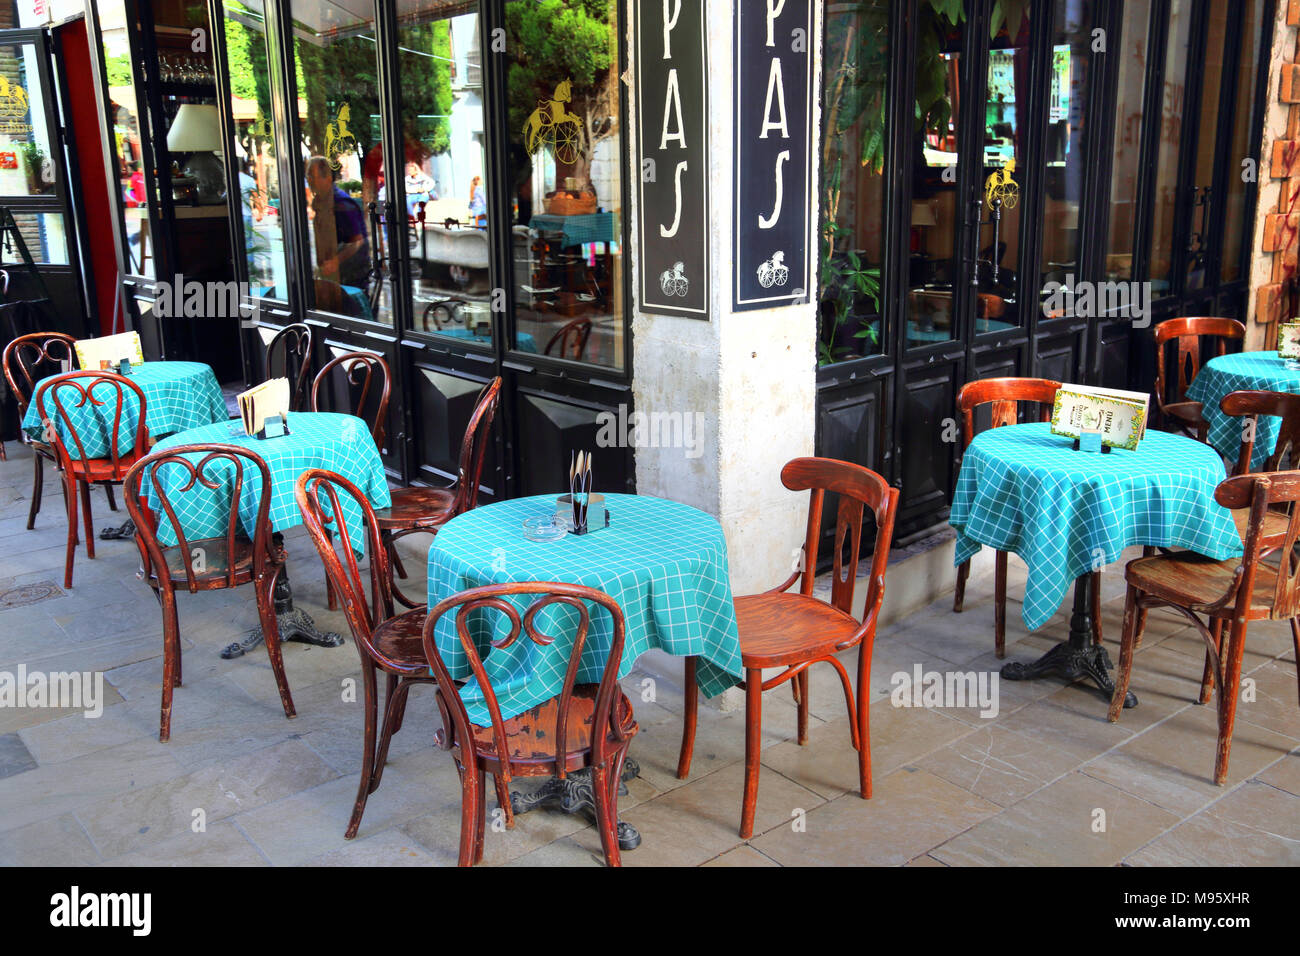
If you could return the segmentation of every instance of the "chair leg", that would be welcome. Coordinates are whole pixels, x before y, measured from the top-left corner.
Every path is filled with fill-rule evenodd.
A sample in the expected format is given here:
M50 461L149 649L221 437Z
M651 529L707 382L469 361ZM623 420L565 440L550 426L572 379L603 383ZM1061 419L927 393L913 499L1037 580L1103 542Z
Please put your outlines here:
M345 839L353 839L357 833L371 788L375 766L377 723L377 692L376 669L373 664L367 663L363 669L364 701L364 738L363 763L357 796L352 815L345 833Z
M967 561L958 566L957 571L954 595L953 609L954 613L960 613L963 609L966 584L970 571L970 562Z
M34 481L31 504L29 510L27 525L27 530L33 530L35 518L39 512L42 498L44 476L44 459L39 453L33 453L34 465Z
M499 805L503 812L505 819L506 830L514 829L515 823L513 809L507 785L501 775L494 775L494 784Z
M118 508L112 483L105 483L103 487L105 491L110 511L117 512Z
M162 609L164 636L164 662L161 699L159 740L164 743L169 741L174 689L180 685L180 651L178 619L174 593L169 590L162 590L160 594Z
M1099 570L1091 574L1091 612L1093 632L1093 643L1098 646L1102 645L1103 641L1101 618L1101 609L1102 605L1101 594L1101 574Z
M264 640L279 692L286 717L291 718L297 716L284 668L278 622L274 607L274 591L278 570L267 575L265 583L259 582L257 590L257 602L260 621L263 631Z
M328 609L332 611L337 610L338 606L336 595L330 578L327 575L326 580L327 604Z
M749 839L752 835L755 814L761 751L762 691L762 670L757 668L747 668L746 675L745 772L741 820L739 835L743 839Z
M1300 683L1300 618L1292 618L1290 622L1293 638L1293 645L1296 657L1297 675L1298 686Z
M405 580L408 576L400 555L395 545L395 541L390 532L384 532L385 537L384 540L388 547L391 567L397 576Z
M89 559L95 559L93 519L91 508L90 485L88 481L79 482L84 522L87 555Z
M689 773L693 755L693 748L697 724L698 708L698 694L696 674L697 660L696 656L687 656L684 663L684 710L683 727L677 772L677 779L686 779Z
M479 807L482 797L480 790L482 779L475 765L460 768L462 783L462 801L459 845L458 866L467 867L474 865L475 859L477 822L479 815Z
M1201 704L1209 703L1214 683L1213 658L1207 648L1200 690L1197 702ZM1211 618L1210 626L1211 634L1216 648L1215 652L1222 668L1222 657L1224 645L1223 634L1223 618ZM1293 634L1295 630L1295 622L1293 621Z
M1137 602L1142 593L1130 584L1127 589L1119 658L1115 679L1115 689L1108 712L1108 720L1113 723L1118 720L1126 698L1130 681L1134 650L1136 644L1138 620Z
M407 695L411 686L409 682L400 679L394 675L388 675L388 683L385 700L385 710L384 721L380 735L370 789L371 794L379 788L385 766L392 735L397 731L400 717L406 706Z
M1234 618L1228 638L1227 657L1221 688L1219 712L1219 731L1214 776L1215 785L1223 785L1226 780L1235 721L1235 715L1238 699L1245 639L1247 629L1245 620Z
M797 731L797 741L800 746L806 745L808 736L809 692L808 670L806 669L797 675L791 683L796 689L795 693L798 706Z
M1148 613L1148 609L1144 607L1139 607L1137 621L1137 634L1134 647L1141 647L1145 629ZM1158 550L1155 546L1148 545L1143 547L1143 557L1151 557L1156 555Z
M72 587L73 567L78 537L77 529L79 518L78 514L76 480L66 471L64 477L67 508L68 526L65 565L65 589Z
M473 864L477 864L482 861L484 853L486 814L486 798L485 793L486 773L480 769L478 775L477 792L478 796L475 826L475 838Z
M1002 551L997 551L995 558L995 604L994 608L995 626L995 645L996 657L1000 659L1005 657L1006 592L1007 588L1007 553Z
M592 768L592 786L596 823L607 865L611 867L621 867L621 860L616 831L616 816L611 806L610 793L610 768L606 762Z

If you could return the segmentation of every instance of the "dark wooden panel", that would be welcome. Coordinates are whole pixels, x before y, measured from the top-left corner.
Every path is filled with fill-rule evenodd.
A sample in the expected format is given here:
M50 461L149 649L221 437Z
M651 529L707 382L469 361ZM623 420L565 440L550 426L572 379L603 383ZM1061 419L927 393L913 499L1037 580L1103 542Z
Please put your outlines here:
M1131 323L1127 322L1099 323L1098 328L1100 356L1097 384L1104 387L1124 389L1130 387L1129 353L1131 344L1131 337L1135 331ZM1150 335L1149 331L1143 330L1136 333Z
M416 359L413 363L413 374L409 377L414 399L412 410L415 455L413 480L443 487L456 478L461 444L480 392L487 380L470 378ZM500 486L500 459L497 440L493 440L489 446L481 478L480 501L491 500L498 495ZM500 416L494 421L494 433L500 433Z
M879 379L869 379L841 388L819 390L817 406L817 432L816 453L820 456L856 463L882 474L882 436L885 403L883 399L884 383Z
M618 408L571 401L550 393L519 389L516 393L515 412L517 419L518 460L522 464L517 479L518 496L559 493L566 489L571 452L587 449L593 453L596 490L603 492L634 492L635 482L631 450L618 447L598 447L597 438L600 427L597 416L603 411L617 415Z
M357 403L360 399L360 387L348 384L346 372L336 367L332 372L328 385L322 384L318 403L320 410L357 414L369 423L373 421L379 399L379 391L372 388L363 409L357 411ZM381 355L388 364L391 376L397 358L394 346L371 337L358 337L359 341L348 342L334 336L324 343L324 359L316 368L316 372L332 358L354 351L370 352ZM400 471L399 442L401 423L401 401L394 383L389 382L392 389L385 430L385 441L379 452L386 468Z
M900 427L898 472L901 479L901 495L900 530L905 533L909 526L927 525L946 517L952 490L952 463L956 443L945 440L945 421L954 417L957 386L956 365L947 363L909 371L902 381L898 397Z

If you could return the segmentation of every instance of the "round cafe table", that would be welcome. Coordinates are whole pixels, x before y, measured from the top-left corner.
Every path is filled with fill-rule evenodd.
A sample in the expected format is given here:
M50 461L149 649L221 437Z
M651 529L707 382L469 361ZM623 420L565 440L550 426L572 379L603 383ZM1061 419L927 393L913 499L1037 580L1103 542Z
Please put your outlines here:
M610 525L550 542L533 542L522 537L523 520L556 511L556 495L516 499L487 505L458 516L441 528L429 551L428 606L464 590L490 584L525 581L553 581L585 585L606 592L618 602L625 616L625 644L618 677L627 675L639 655L652 648L697 659L697 678L701 691L709 697L741 681L743 670L723 532L715 518L687 505L648 496L613 494L605 496ZM504 649L489 649L489 642L508 633L506 616L482 611L472 616L469 627L499 703L502 718L508 720L559 694L571 648L569 628L540 618L563 612L558 605L539 615L539 631L558 638L546 648L521 640ZM454 614L441 618L434 636L452 678L468 678L460 692L471 720L484 726L491 724L481 691L471 673L455 630ZM538 793L511 796L516 814L556 801L568 812L592 808L579 781L549 781ZM608 614L597 609L594 614L577 681L597 682L603 672L613 626ZM619 823L620 845L629 850L641 842L634 829ZM506 597L523 613L531 597ZM635 761L626 761L624 780L636 775Z
M1058 609L1071 583L1076 585L1069 641L1056 646L1034 664L1008 663L1001 674L1010 681L1056 674L1071 680L1089 678L1108 696L1114 692L1105 648L1091 644L1091 572L1119 559L1124 548L1134 545L1187 549L1221 560L1242 555L1242 545L1229 512L1214 500L1214 490L1226 475L1223 461L1213 449L1190 438L1149 430L1135 450L1116 449L1104 454L1073 450L1070 438L1051 434L1048 423L1029 423L990 429L976 436L964 454L949 520L957 532L955 563L960 565L986 545L1021 556L1028 568L1022 616L1029 631L1043 627Z
M1235 462L1239 456L1242 437L1241 423L1238 418L1224 414L1219 406L1223 397L1236 390L1260 390L1300 394L1300 368L1293 369L1273 350L1244 352L1214 357L1203 366L1188 389L1186 398L1203 403L1202 414L1209 425L1207 441L1229 461ZM1281 419L1274 416L1259 416L1256 428L1256 440L1252 451L1251 470L1259 468L1275 450Z
M332 470L353 482L377 509L392 504L384 467L368 426L362 419L346 414L315 412L291 412L287 417L289 434L260 440L246 435L240 421L230 419L181 432L155 444L154 453L190 444L231 444L251 450L266 462L271 477L271 499L268 515L272 532L278 534L304 522L295 500L295 485L299 474L311 468ZM209 476L223 469L228 477L225 486L209 490L200 483L180 494L170 493L187 540L224 536L228 522L233 480L233 466L221 460L208 468ZM283 639L330 647L343 643L339 634L319 632L308 613L294 607L286 569L279 576L275 593L277 621ZM237 504L241 526L249 537L253 537L261 487L260 474L251 465L245 467L240 499ZM341 503L356 553L364 554L364 524L358 507L348 500ZM222 651L222 658L240 657L263 640L260 627ZM141 483L141 496L156 515L162 506L147 471ZM176 542L170 521L159 521L159 539L165 546ZM158 471L158 481L168 481L169 469L165 466ZM176 467L176 480L182 479L181 469Z

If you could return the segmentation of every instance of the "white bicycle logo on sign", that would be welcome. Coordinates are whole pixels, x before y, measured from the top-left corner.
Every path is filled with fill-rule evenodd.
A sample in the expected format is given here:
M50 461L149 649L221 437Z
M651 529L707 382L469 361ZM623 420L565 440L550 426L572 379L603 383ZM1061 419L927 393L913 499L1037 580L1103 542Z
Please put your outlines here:
M756 271L759 282L762 288L766 289L774 286L783 286L787 283L789 276L789 269L784 263L784 253L778 250L767 260L760 264Z
M675 296L686 297L690 282L684 273L684 263L679 261L675 263L672 269L661 272L660 283L663 293L670 297Z

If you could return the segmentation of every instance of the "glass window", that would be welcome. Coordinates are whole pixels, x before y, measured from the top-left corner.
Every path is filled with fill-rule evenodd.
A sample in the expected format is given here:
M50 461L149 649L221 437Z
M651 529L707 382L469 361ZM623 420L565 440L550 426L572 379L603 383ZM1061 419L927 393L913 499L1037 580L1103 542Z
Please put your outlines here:
M1192 290L1215 284L1215 279L1207 274L1209 249L1215 244L1207 232L1213 207L1212 190L1218 146L1217 132L1222 92L1228 11L1228 0L1212 0L1207 11L1206 28L1207 32L1203 71L1197 71L1203 76L1194 179L1195 196L1188 198L1193 204L1192 234L1188 242L1185 289Z
M50 139L38 63L40 52L32 43L0 44L0 196L35 196L54 192L58 164L50 149Z
M1171 259L1175 239L1173 234L1176 206L1178 199L1178 171L1186 96L1185 82L1192 8L1191 0L1171 0L1166 60L1163 80L1159 145L1154 195L1155 202L1151 236L1149 273L1152 297L1157 297L1171 293L1170 281Z
M48 213L14 212L14 219L27 250L33 261L40 264L66 265L69 261L64 219L63 215ZM23 264L19 250L6 241L0 244L0 265L11 267Z
M957 200L958 145L957 140L958 118L962 105L958 82L962 65L962 35L966 12L965 2L945 5L921 4L917 40L915 128L913 132L913 192L910 198L911 228L906 344L909 348L950 340L957 335L954 300L956 242L961 215Z
M489 269L490 240L495 231L489 223L485 184L485 152L480 20L478 12L463 13L464 4L451 5L442 0L424 0L400 25L398 35L404 173L400 185L399 213L407 216L413 321L417 330L491 346L493 333L492 286Z
M1046 146L1045 189L1041 254L1041 288L1053 282L1069 288L1078 272L1080 202L1083 189L1087 103L1086 93L1091 54L1092 3L1078 0L1055 0L1052 66Z
M261 4L254 1L225 0L225 37L231 94L231 109L235 127L235 164L239 180L239 199L242 215L244 254L250 291L255 295L284 300L288 296L281 208L281 195L276 154L264 19Z
M127 244L128 272L134 275L154 277L155 258L148 217L149 198L147 191L141 130L145 122L141 106L137 101L125 6L122 0L104 0L97 4L107 77L109 121L114 139L115 172L123 206Z
M506 7L508 183L504 184L512 227L513 282L517 307L514 348L619 369L624 365L625 335L622 184L623 146L619 115L618 40L623 30L615 0L512 0Z
M1148 36L1151 0L1128 0L1124 4L1111 175L1109 229L1106 253L1105 272L1108 280L1131 280L1133 276L1134 237L1138 218L1138 199Z
M881 267L884 257L884 174L889 61L887 0L862 3L830 7L826 16L822 105L822 179L820 204L819 285L819 365L884 351L881 302ZM914 231L925 226L914 219Z
M1243 230L1247 213L1246 200L1247 180L1241 163L1251 155L1251 121L1255 102L1264 24L1263 12L1265 5L1261 0L1243 0L1242 39L1237 70L1236 103L1233 115L1232 142L1228 155L1227 189L1222 257L1222 282L1229 282L1241 278Z
M376 43L373 6L362 2L354 9L325 0L291 0L299 132L303 154L307 203L311 306L320 310L367 321L392 324L391 280L383 264L385 260L385 223L382 210L387 194L384 179Z

